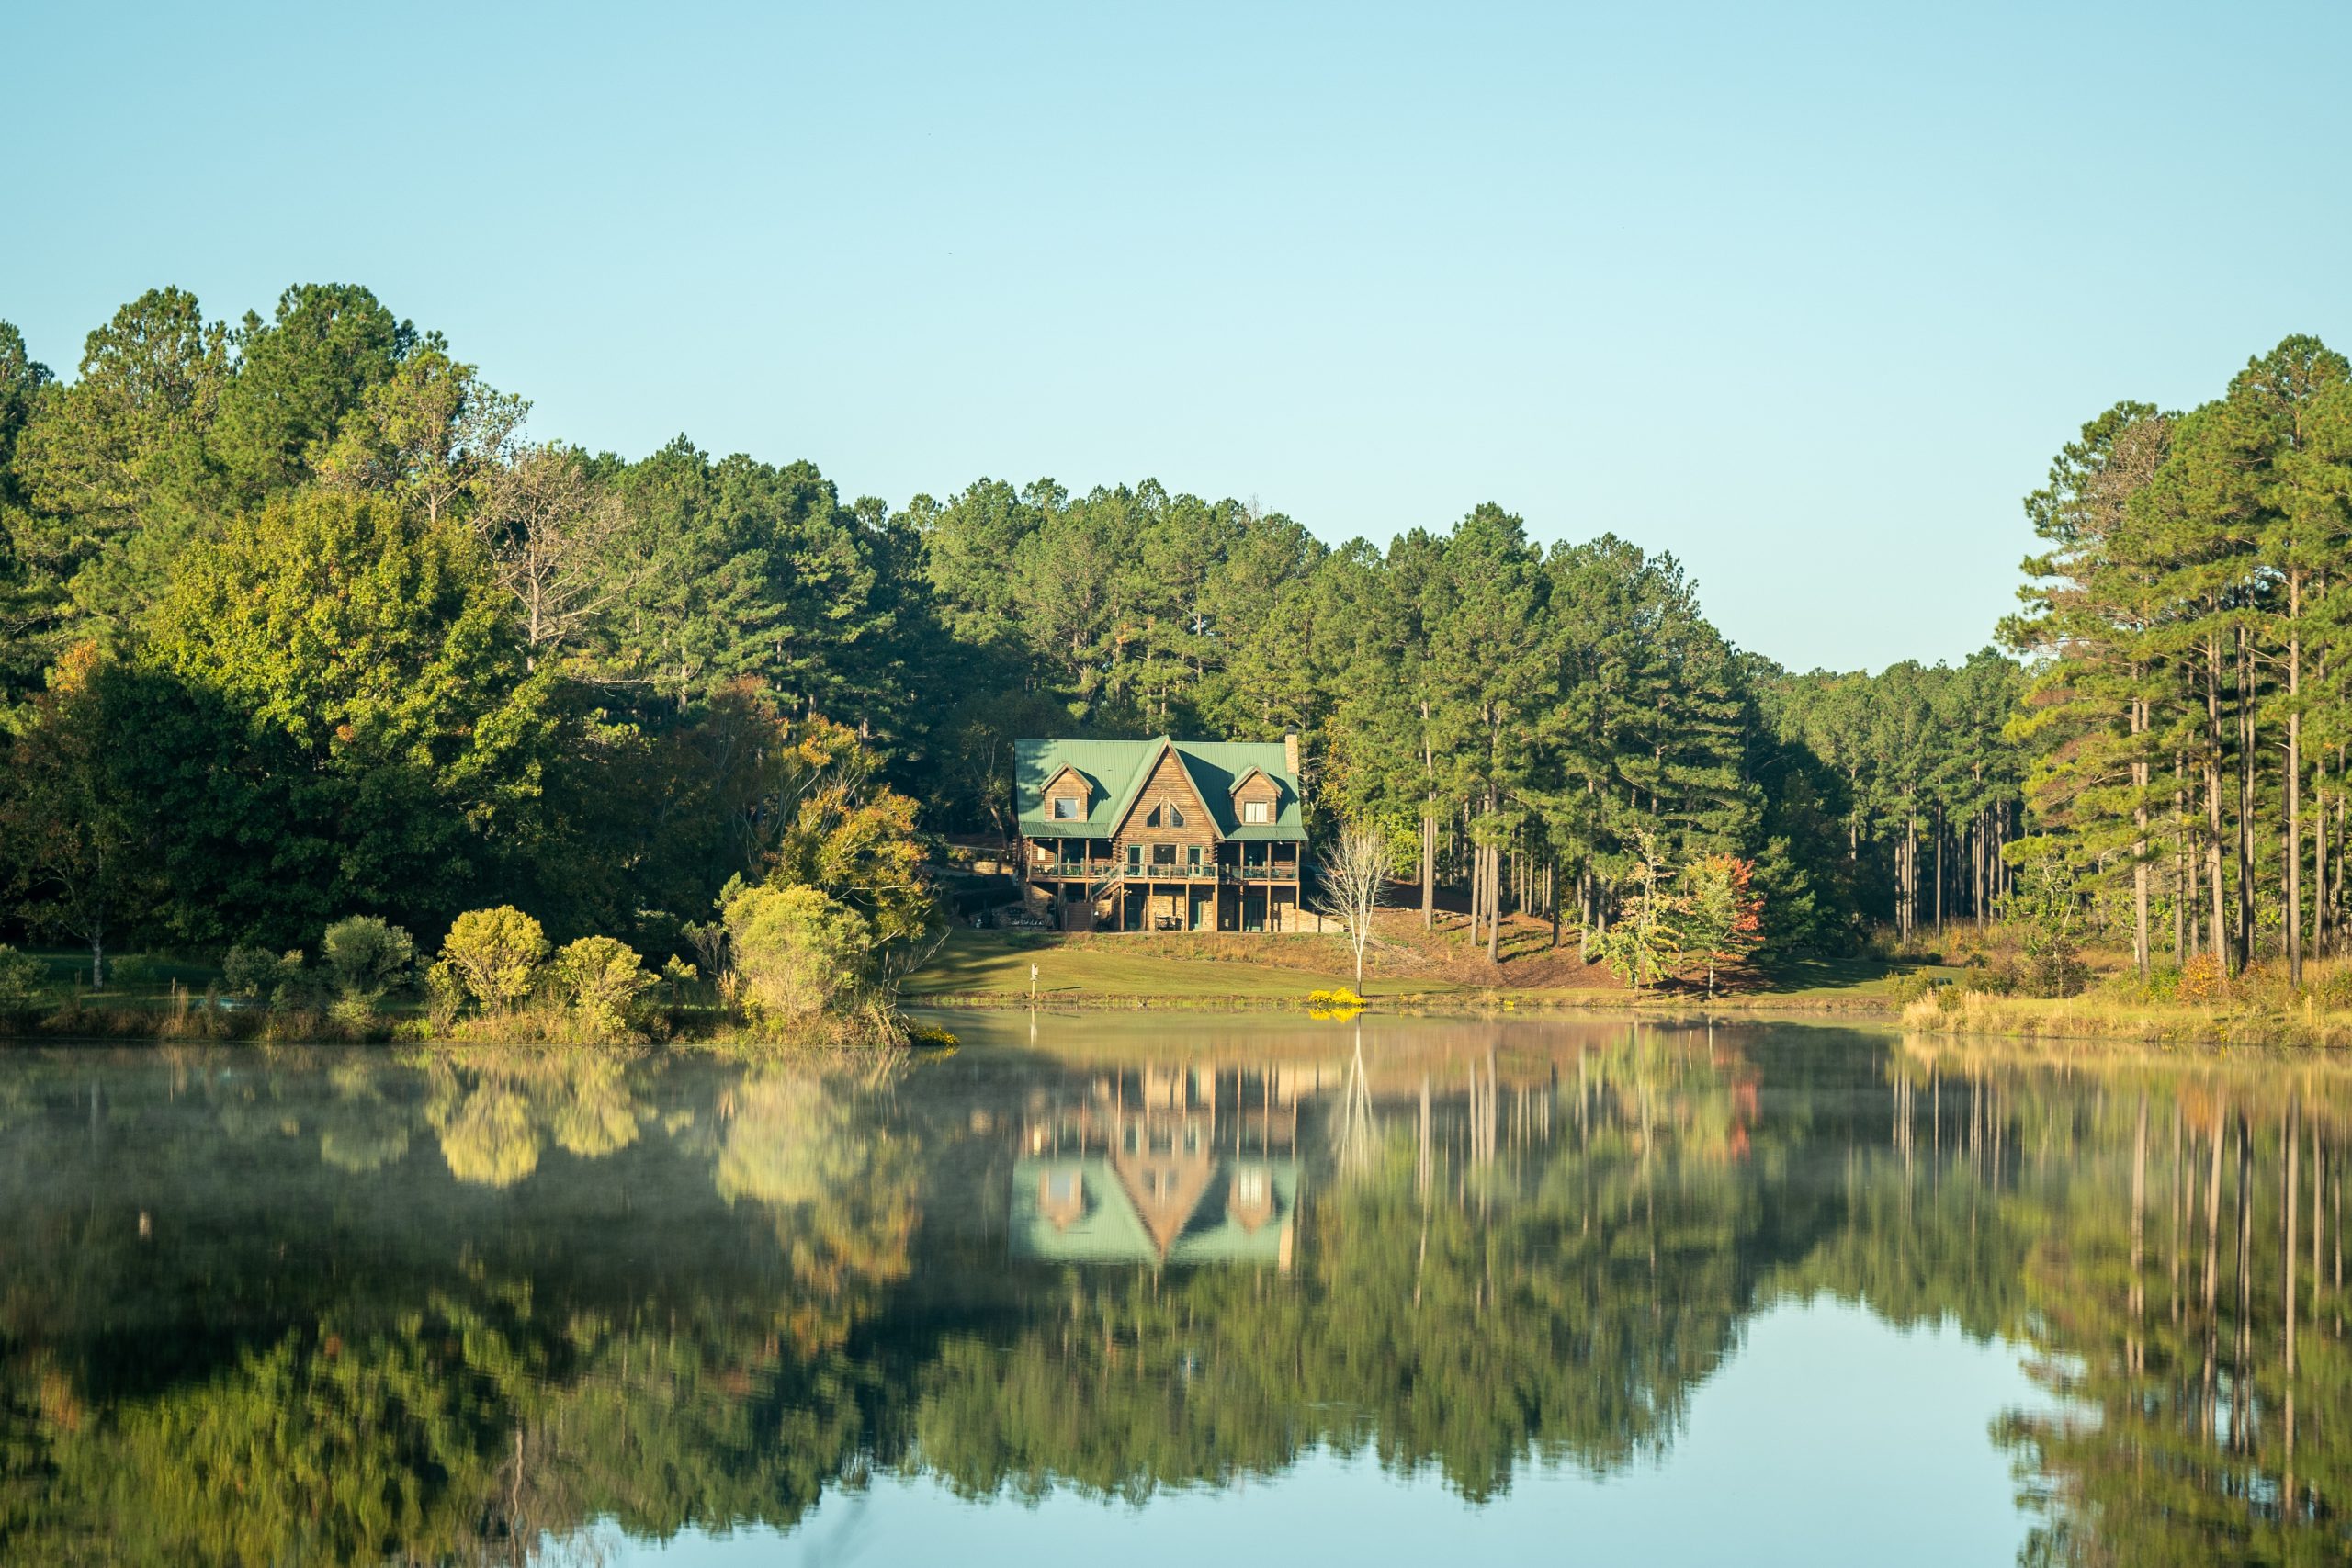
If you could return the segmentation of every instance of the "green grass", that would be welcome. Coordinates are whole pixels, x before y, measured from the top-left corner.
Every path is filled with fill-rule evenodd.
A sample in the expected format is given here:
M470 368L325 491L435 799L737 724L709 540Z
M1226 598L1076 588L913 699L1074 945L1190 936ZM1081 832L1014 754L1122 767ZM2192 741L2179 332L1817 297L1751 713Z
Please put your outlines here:
M107 984L98 991L88 990L90 954L86 948L19 949L46 966L45 983L60 998L80 987L85 998L94 1002L115 1004L169 999L175 983L182 992L200 996L207 986L218 983L221 973L217 965L135 953L107 953Z
M1793 961L1779 966L1758 987L1741 993L1745 998L1759 1005L1831 1005L1858 1001L1874 1005L1890 1002L1896 981L1916 976L1956 983L1966 972L1956 966L1898 962L1866 956Z
M1335 944L1329 968L1312 970L1218 957L1184 958L1122 949L1121 938L1105 936L1071 946L1049 932L956 931L927 965L909 979L902 990L908 1000L951 996L1027 996L1033 962L1038 966L1037 993L1041 1000L1099 997L1172 998L1302 999L1312 990L1352 983L1351 968ZM1357 989L1367 996L1423 995L1456 987L1426 980L1369 980Z

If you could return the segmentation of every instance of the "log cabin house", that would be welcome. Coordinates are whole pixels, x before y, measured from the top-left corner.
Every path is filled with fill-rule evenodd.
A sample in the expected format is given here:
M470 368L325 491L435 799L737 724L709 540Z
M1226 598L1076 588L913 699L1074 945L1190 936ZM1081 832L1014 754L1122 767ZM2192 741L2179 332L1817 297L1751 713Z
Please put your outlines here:
M1061 930L1277 931L1302 926L1301 870L1305 837L1298 790L1298 742L1295 734L1279 742L1028 739L1015 742L1014 778L1020 859L1029 899Z
M1033 1100L1017 1144L1007 1211L1013 1253L1019 1257L1066 1264L1186 1265L1271 1262L1286 1273L1293 1263L1301 1174L1297 1154L1300 1100L1324 1085L1325 1072L1316 1065L1276 1062L1251 1066L1204 1062L1115 1069L1099 1076L1087 1090Z

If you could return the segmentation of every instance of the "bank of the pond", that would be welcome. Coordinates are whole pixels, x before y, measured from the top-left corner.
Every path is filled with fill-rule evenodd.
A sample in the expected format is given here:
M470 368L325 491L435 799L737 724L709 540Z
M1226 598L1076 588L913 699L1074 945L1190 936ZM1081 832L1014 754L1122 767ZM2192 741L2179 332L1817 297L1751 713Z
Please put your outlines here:
M1492 964L1438 937L1414 948L1393 942L1375 952L1368 976L1356 979L1342 944L1336 938L1306 935L1063 935L1043 932L962 931L952 934L930 961L905 981L900 993L910 1005L1253 1010L1297 1007L1311 992L1348 987L1381 1010L1474 1012L1528 1010L1687 1012L1698 1007L1713 1010L1894 1016L1922 978L1951 980L1958 969L1864 959L1802 964L1764 976L1748 976L1710 998L1688 985L1631 994L1605 969L1561 950Z
M598 1052L651 1050L729 1055L797 1050L835 1053L953 1045L928 1025L899 1014L810 1020L786 1029L749 1022L707 1010L678 1009L647 1019L643 1028L617 1032L590 1028L564 1015L533 1011L464 1020L447 1029L434 1029L414 1010L390 1010L362 1021L309 1010L132 1002L100 1007L75 1000L54 1010L0 1013L0 1047L90 1043L176 1046L238 1045L256 1048L350 1046L403 1049L481 1048Z
M2090 994L2070 998L2031 998L1941 989L1910 1002L1898 1015L1905 1030L1951 1036L1995 1036L2032 1042L2122 1044L2174 1049L2252 1048L2334 1053L2352 1048L2352 1010L2324 1009L2308 998L2299 1006L2243 1002L2133 1001Z

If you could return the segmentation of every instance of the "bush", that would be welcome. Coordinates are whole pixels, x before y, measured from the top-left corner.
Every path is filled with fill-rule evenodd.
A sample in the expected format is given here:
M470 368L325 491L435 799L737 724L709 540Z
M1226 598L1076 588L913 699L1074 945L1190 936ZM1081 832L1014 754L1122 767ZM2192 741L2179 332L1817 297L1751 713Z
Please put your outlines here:
M2077 996L2088 982L2090 971L2071 943L2060 940L2045 943L2030 943L2022 987L2030 996L2046 998L2064 998Z
M317 977L305 969L305 953L295 949L277 955L259 947L240 946L230 949L221 961L228 995L283 1010L309 1010L319 1003Z
M755 1019L768 1022L801 1021L844 1009L865 983L872 933L865 919L812 886L747 886L731 885L721 907L741 1005Z
M224 987L229 996L251 1001L266 1001L279 984L284 958L263 948L241 945L230 948L221 960ZM285 955L299 963L300 953Z
M407 983L414 958L413 943L406 931L374 916L352 916L325 929L322 954L342 1001L370 1006L386 993Z
M461 914L452 927L441 949L441 959L477 1003L487 1011L512 1011L531 995L550 946L538 921L508 905Z
M426 972L424 982L428 1028L433 1035L446 1035L455 1025L463 1009L466 998L466 988L455 967L444 960L434 964Z
M556 954L551 970L558 991L582 1020L602 1033L625 1032L639 997L656 983L635 951L610 936L590 936L569 943Z
M39 960L5 944L0 944L0 1010L12 1010L32 1007L40 996L46 975L46 966Z
M1897 1007L1906 1007L1927 996L1937 987L1939 982L1932 976L1923 973L1912 972L1894 976L1888 984L1888 996Z
M2180 971L2174 992L2181 1001L2200 1003L2227 999L2229 988L2228 979L2216 957L2210 953L2200 953L2188 961Z

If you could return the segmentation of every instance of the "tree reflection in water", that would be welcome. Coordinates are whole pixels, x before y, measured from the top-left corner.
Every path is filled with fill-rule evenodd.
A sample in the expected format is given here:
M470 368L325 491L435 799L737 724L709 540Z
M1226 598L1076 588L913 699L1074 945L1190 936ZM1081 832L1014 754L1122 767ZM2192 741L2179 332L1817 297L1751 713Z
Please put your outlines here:
M1364 1021L1306 1026L1216 1021L988 1045L893 1071L650 1056L16 1053L0 1072L0 1558L148 1562L522 1561L598 1529L660 1540L690 1526L794 1525L818 1498L880 1469L931 1475L968 1497L1030 1497L1064 1486L1117 1498L1281 1472L1316 1449L1359 1453L1483 1500L1535 1463L1601 1473L1674 1451L1699 1383L1737 1351L1748 1318L1775 1302L1827 1292L1898 1324L1946 1322L2016 1341L2058 1399L1997 1424L2035 1516L2029 1562L2162 1563L2342 1562L2352 1377L2343 1341L2342 1173L2348 1095L2334 1072L2171 1065L2088 1070L1977 1064L1846 1032Z

